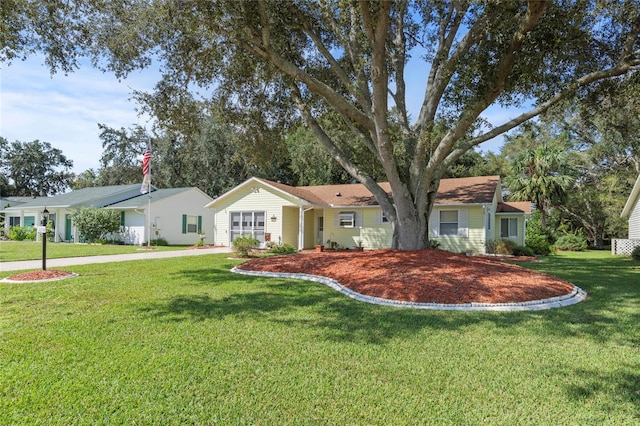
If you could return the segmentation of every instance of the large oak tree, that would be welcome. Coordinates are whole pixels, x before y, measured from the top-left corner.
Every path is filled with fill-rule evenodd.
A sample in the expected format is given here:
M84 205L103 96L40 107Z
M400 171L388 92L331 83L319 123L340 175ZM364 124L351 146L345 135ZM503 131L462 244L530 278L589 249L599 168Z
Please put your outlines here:
M416 249L427 247L429 217L441 176L468 150L507 131L540 114L563 99L580 94L582 89L601 80L619 78L638 69L640 62L640 14L637 0L422 1L306 0L291 1L125 0L43 1L11 0L3 18L4 38L0 59L10 60L34 52L43 52L52 70L73 71L82 55L91 56L94 65L115 72L118 77L159 60L163 76L154 93L143 97L162 121L180 124L179 116L190 111L190 94L204 87L226 101L229 107L252 116L256 122L273 129L292 120L302 120L334 159L355 179L371 190L394 227L393 248ZM360 167L349 145L336 143L319 119L329 112L340 118L343 127L352 133L354 148L366 147L390 183L392 193L384 192L373 177ZM482 116L491 105L522 107L522 113L504 122L488 123ZM421 107L411 115L407 97L422 90ZM408 84L408 66L418 64L419 89ZM389 130L398 120L401 132Z

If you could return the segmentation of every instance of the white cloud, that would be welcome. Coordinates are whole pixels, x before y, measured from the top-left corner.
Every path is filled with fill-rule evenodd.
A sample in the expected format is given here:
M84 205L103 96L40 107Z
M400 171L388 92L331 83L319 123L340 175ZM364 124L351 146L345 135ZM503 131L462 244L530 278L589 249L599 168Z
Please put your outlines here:
M0 135L10 141L31 141L36 139L48 142L54 147L60 149L65 156L74 162L74 173L80 173L89 168L98 169L102 149L97 122L116 128L128 128L135 124L147 125L148 117L140 117L136 111L137 105L130 99L133 90L151 90L160 75L152 71L135 73L125 81L118 81L115 76L98 71L87 66L67 76L60 74L50 76L49 71L36 57L23 62L17 62L1 70Z

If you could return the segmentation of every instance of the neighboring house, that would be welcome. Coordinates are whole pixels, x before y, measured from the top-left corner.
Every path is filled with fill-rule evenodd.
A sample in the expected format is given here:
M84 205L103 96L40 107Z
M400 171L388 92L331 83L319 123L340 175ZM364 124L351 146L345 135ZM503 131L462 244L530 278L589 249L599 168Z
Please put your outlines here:
M141 244L146 240L151 232L151 239L163 238L171 245L193 245L200 239L200 235L204 235L204 243L213 242L213 212L203 207L214 200L196 187L189 188L179 188L159 189L151 193L151 199L145 194L116 203L110 205L105 208L119 211L121 216L121 231L124 235L124 244ZM149 200L150 202L151 219L149 222Z
M235 238L244 235L252 236L261 242L287 243L299 249L308 249L319 243L329 246L333 243L343 247L354 247L360 242L367 249L391 247L392 228L372 194L362 184L293 187L254 177L239 185L206 206L215 210L215 245L230 245ZM484 253L487 240L506 238L514 240L517 245L524 245L526 218L531 214L531 203L505 203L502 199L502 187L498 176L453 179L442 179L430 219L430 238L441 242L441 248L457 252L472 251L477 254ZM390 192L389 183L380 183L382 188Z
M628 239L612 239L612 255L623 254L630 255L633 250L636 246L640 246L640 207L639 203L640 195L640 176L638 176L630 195L625 205L621 214L621 217L628 217Z
M11 196L7 197L0 197L0 215L2 215L5 220L4 222L5 228L0 231L0 235L7 235L6 229L13 226L22 226L23 223L26 226L31 226L35 225L35 216L8 216L3 212L5 208L22 205L29 202L33 202L37 200L46 200L48 197L20 196Z
M150 195L140 193L140 184L124 185L85 188L51 197L42 197L0 210L6 215L5 226L7 231L12 226L24 226L39 225L45 207L50 213L49 218L53 225L54 241L76 242L80 241L80 236L72 220L72 214L81 208L107 208L120 210L121 220L121 232L127 244L142 244L147 241L149 225L149 204L151 208L151 225L156 225L152 238L159 237L165 238L169 244L194 244L198 238L198 228L193 232L190 222L194 216L197 228L199 220L203 232L213 233L213 218L210 210L203 208L213 199L196 188L175 188L158 190L154 188ZM183 217L187 223L182 234Z

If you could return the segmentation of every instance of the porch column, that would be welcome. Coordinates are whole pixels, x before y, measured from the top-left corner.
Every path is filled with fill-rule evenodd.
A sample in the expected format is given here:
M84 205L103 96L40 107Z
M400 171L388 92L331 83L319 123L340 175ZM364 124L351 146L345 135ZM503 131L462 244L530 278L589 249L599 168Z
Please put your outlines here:
M42 217L41 210L37 211L36 210L34 225L32 226L36 227L40 225ZM35 241L37 242L41 241L41 234L38 232L36 232L36 237ZM22 210L21 215L21 222L24 227L24 213Z
M299 210L299 227L298 246L298 250L302 250L304 247L304 215L305 211L304 207L300 207Z

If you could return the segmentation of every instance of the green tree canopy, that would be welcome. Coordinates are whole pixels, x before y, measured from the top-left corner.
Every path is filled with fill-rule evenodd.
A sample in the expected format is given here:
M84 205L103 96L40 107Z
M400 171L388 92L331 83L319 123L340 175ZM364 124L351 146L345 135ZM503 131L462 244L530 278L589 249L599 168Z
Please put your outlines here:
M575 182L575 173L566 150L561 145L554 145L548 142L544 142L535 148L526 150L517 155L511 164L511 171L506 181L511 192L509 199L515 201L532 201L541 212L543 229L547 224L547 217L550 209L566 201L570 190Z
M329 154L357 181L363 183L375 196L394 228L393 248L418 249L428 246L428 219L441 177L465 152L539 115L562 100L581 94L586 86L635 71L640 64L640 17L638 1L599 2L595 0L544 0L484 2L462 0L346 1L331 0L186 1L104 1L90 0L33 2L14 0L3 16L5 43L0 60L12 60L36 51L44 53L51 70L74 71L83 55L90 56L96 66L122 76L158 61L164 75L152 94L139 96L161 121L182 128L195 121L186 118L201 113L192 101L192 94L206 88L226 103L228 118L243 115L257 128L276 130L302 120ZM378 186L375 178L355 160L363 146L391 186L393 196ZM523 112L504 122L487 123L482 115L491 105L524 107ZM341 144L321 120L329 111L341 120L333 124L351 132L353 144ZM418 90L423 94L419 110L411 114L408 98ZM416 88L409 84L409 68L415 65L423 80ZM256 151L262 152L261 139L255 138Z
M74 175L71 171L73 162L65 157L61 150L52 147L50 143L37 140L30 142L15 141L10 143L0 136L0 173L3 177L0 181L3 196L42 196L53 195L64 192L73 183Z

